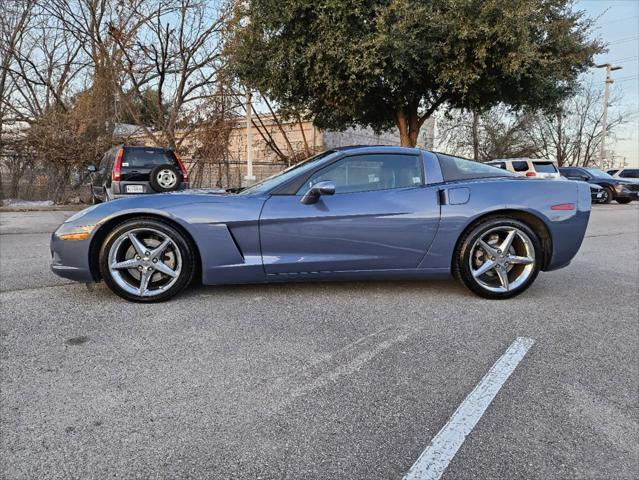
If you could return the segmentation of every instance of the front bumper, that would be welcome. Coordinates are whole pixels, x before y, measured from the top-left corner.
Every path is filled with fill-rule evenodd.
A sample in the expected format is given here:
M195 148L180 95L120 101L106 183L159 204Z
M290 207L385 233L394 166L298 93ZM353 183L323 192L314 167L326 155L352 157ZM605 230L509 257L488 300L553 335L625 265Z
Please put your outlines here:
M639 199L639 190L633 190L625 189L625 188L620 191L617 191L615 198L628 199L635 200Z
M51 271L61 277L76 281L85 282L94 282L89 263L89 257L90 239L82 240L63 240L59 237L64 231L64 224L52 235L50 246L52 256Z

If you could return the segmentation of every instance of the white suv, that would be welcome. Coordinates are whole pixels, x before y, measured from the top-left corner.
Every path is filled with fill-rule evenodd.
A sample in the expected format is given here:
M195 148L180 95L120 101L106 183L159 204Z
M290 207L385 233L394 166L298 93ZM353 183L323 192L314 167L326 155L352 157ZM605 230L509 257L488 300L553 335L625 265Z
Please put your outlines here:
M608 170L607 173L617 178L629 179L632 181L639 180L639 168L622 168L620 169L612 170Z
M486 164L506 170L529 178L538 179L544 179L561 180L561 176L555 163L547 160L540 160L525 158L513 158L509 159L499 159L486 162Z

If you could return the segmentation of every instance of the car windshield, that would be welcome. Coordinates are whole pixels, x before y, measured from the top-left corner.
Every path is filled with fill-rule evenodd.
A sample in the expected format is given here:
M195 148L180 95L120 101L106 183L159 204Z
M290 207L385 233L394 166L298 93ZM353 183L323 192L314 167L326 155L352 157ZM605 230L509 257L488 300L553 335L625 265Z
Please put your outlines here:
M593 177L598 178L612 179L613 177L607 173L606 173L599 169L595 168L584 168L587 172L593 176Z
M121 165L123 169L152 168L161 165L176 165L176 161L173 152L164 150L137 148L126 148L124 154Z
M239 195L257 195L265 193L273 189L296 176L315 167L322 160L335 152L335 150L329 150L316 155L288 168L283 171L239 192Z

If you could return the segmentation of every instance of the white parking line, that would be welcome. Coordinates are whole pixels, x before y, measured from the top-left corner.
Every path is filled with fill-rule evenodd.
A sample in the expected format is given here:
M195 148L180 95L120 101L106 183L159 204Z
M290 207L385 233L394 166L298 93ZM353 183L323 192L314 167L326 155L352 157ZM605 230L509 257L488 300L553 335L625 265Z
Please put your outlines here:
M457 409L446 424L436 435L405 476L403 480L435 480L440 478L469 433L470 433L495 397L501 388L534 343L534 339L518 337L509 347Z

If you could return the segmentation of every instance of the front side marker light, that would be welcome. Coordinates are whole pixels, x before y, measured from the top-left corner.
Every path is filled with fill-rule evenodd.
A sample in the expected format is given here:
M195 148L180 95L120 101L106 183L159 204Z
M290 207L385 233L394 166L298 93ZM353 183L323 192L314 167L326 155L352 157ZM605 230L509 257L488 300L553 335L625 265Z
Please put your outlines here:
M91 232L85 231L87 232L79 232L63 234L59 235L60 240L69 240L74 241L81 240L85 240L89 237L90 233Z

